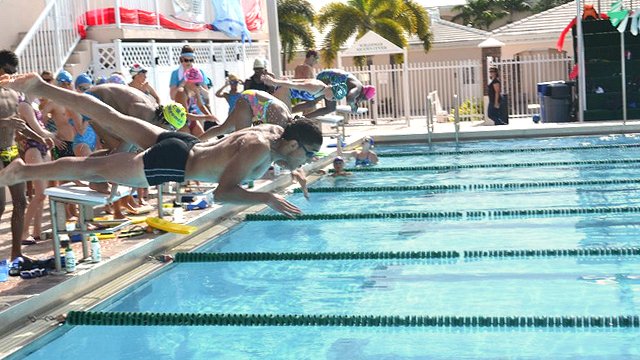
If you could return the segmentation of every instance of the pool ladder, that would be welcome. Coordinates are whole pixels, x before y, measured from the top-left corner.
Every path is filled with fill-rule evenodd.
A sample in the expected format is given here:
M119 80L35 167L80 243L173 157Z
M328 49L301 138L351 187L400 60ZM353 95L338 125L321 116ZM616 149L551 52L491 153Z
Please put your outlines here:
M430 146L432 142L432 135L434 131L433 117L434 117L433 103L432 92L427 97L427 107L426 122L428 133L427 141ZM454 126L456 146L459 144L460 120L459 109L459 98L457 94L454 94L454 108L455 106L454 115Z

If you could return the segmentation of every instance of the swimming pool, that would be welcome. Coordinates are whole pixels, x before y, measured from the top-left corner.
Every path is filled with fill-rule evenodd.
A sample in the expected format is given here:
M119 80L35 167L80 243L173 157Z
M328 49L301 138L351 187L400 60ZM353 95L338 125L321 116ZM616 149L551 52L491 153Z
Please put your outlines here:
M336 220L281 220L270 210L254 221L246 221L198 251L221 253L345 253L346 258L327 260L303 260L200 262L178 262L94 309L106 316L115 312L237 314L257 319L262 315L304 315L321 317L380 316L430 316L445 319L440 326L253 326L64 326L15 357L32 359L51 358L51 354L98 355L104 358L195 359L213 358L366 359L430 358L483 359L508 358L626 358L640 356L639 328L608 325L607 317L639 315L640 272L638 255L565 254L536 255L534 250L557 249L637 249L640 245L640 173L633 162L615 164L615 160L640 158L640 138L633 136L609 136L474 142L455 144L380 146L381 163L376 170L388 167L391 171L356 172L351 177L340 179L326 177L315 183L308 203L299 193L289 197L308 214L332 215ZM455 251L459 256L434 259L354 259L366 252L393 253L411 251ZM515 318L519 326L491 325L456 324L450 317ZM574 317L584 320L559 325L529 326L526 319ZM473 255L473 251L532 250L528 256ZM421 214L421 218L356 219L354 215L405 214ZM442 189L404 190L393 187L445 185ZM419 166L450 166L433 170L400 170ZM494 184L530 184L505 190ZM534 162L574 162L557 166L533 164ZM505 165L532 163L524 168ZM437 155L404 154L441 152Z

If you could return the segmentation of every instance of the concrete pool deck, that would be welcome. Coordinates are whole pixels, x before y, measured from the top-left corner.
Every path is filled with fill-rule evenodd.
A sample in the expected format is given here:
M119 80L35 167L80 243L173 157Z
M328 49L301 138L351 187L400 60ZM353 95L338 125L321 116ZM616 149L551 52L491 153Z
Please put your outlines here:
M105 261L98 264L81 264L74 275L50 276L27 280L11 276L8 281L0 283L0 357L7 356L57 326L56 316L72 310L87 310L148 274L167 265L155 259L151 255L192 250L216 235L223 233L242 220L244 211L252 212L262 210L264 206L245 207L230 205L215 205L209 209L185 213L188 223L199 228L197 232L189 236L166 233L147 233L139 238L101 240ZM620 121L573 123L534 124L530 119L512 119L510 124L505 126L473 126L478 123L462 122L457 137L462 140L552 136L612 134L640 132L640 121L628 121L625 125ZM347 143L357 142L363 135L372 135L377 142L427 142L428 136L425 119L413 119L408 127L403 121L382 125L355 125L346 127ZM4 216L5 221L0 223L0 258L7 258L10 252L11 240L10 225L11 205L7 204ZM454 123L435 123L431 141L450 141L456 138ZM52 255L52 243L50 239L23 248L26 255L43 258ZM283 189L291 187L289 176L282 176L274 181L256 181L256 190ZM309 171L325 167L331 163L333 148L325 148L321 150L329 156L307 167ZM50 219L45 217L44 229L50 229Z

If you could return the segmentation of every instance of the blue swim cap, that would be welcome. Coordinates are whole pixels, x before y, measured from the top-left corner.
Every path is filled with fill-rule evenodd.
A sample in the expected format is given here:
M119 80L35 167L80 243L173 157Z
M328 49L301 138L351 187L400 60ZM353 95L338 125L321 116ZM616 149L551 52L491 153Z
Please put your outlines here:
M108 78L108 83L126 85L126 81L123 75L122 75L115 73Z
M93 81L90 75L83 73L78 76L75 81L75 87L77 88L81 85L87 84L92 85L93 85Z
M98 85L104 84L108 83L108 79L104 76L101 76L97 78L95 84Z
M63 70L61 71L60 71L56 77L56 82L61 83L67 83L71 84L73 82L73 78L71 74L67 71Z

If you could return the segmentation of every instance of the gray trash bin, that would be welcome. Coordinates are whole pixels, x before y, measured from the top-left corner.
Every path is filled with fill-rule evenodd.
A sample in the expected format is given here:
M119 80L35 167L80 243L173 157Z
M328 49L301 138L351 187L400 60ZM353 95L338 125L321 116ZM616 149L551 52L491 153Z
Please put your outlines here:
M564 82L555 82L546 84L541 106L545 109L541 112L543 116L542 121L547 123L566 122L570 121L571 97L571 86Z

